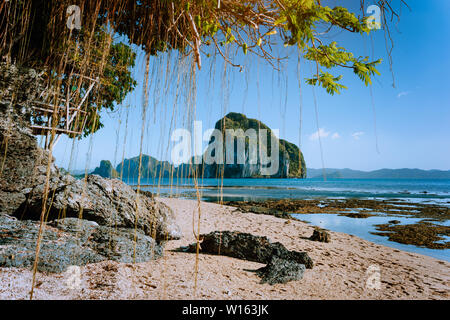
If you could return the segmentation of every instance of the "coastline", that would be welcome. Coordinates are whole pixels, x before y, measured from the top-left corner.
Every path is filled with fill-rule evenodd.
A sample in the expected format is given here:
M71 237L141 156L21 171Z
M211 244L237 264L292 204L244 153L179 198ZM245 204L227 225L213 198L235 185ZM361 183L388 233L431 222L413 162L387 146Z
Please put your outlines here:
M274 242L279 241L290 250L306 251L314 262L314 268L306 271L302 280L273 285L260 284L260 279L254 272L245 271L259 269L263 264L222 256L200 254L198 258L198 277L196 293L194 287L196 254L171 251L195 242L193 221L197 201L171 198L157 198L173 209L177 222L182 229L183 237L179 240L168 241L163 257L158 260L134 264L106 261L81 267L81 283L77 289L67 288L67 274L50 274L38 273L35 299L290 299L294 300L309 299L450 299L450 263L418 254L403 251L373 243L351 235L330 231L331 243L314 242L308 239L313 233L314 226L297 220L288 220L268 215L238 212L235 208L201 201L201 215L200 232L204 234L213 231L239 231L267 237ZM0 268L0 299L28 299L32 273L24 269ZM367 280L372 266L380 268L380 289L367 288Z

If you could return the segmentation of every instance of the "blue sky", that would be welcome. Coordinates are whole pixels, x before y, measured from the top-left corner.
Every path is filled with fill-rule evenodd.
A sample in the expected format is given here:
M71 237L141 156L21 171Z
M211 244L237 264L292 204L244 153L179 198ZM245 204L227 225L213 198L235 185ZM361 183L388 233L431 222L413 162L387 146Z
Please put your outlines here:
M374 80L372 88L373 104L370 91L351 71L337 69L332 72L344 75L343 82L348 88L339 95L330 96L322 88L306 86L304 79L310 76L315 67L305 62L301 62L302 124L300 129L300 93L297 74L297 50L277 46L275 50L290 53L290 57L280 73L266 63L248 55L237 54L235 61L246 66L244 73L224 64L219 55L214 65L211 58L203 57L203 69L196 72L196 108L188 106L189 97L182 97L174 104L178 76L187 77L189 68L170 73L169 82L164 79L166 64L153 58L151 68L156 68L150 80L152 84L145 122L143 152L161 159L170 159L170 133L176 128L189 126L190 120L202 120L204 130L213 127L215 122L229 111L241 112L252 118L257 118L272 128L280 129L280 137L301 146L308 168L323 167L318 135L322 144L323 160L325 167L371 170L386 168L450 169L450 83L448 79L450 68L450 25L449 20L450 0L432 0L428 1L408 0L412 12L403 7L400 22L390 30L395 44L392 53L395 88L386 53L384 33L380 30L372 33L372 38L332 32L333 39L359 56L372 56L383 59L379 76ZM57 164L67 168L71 160L72 169L95 168L103 158L117 164L122 159L139 155L142 124L142 88L145 67L140 53L134 73L140 85L125 101L123 105L130 105L125 145L126 108L120 107L116 113L103 115L104 128L91 137L76 141L72 152L72 141L63 137L53 151ZM314 93L317 101L317 118L315 113ZM181 78L181 84L188 84L189 80ZM339 1L328 1L332 5ZM347 2L359 4L356 0Z

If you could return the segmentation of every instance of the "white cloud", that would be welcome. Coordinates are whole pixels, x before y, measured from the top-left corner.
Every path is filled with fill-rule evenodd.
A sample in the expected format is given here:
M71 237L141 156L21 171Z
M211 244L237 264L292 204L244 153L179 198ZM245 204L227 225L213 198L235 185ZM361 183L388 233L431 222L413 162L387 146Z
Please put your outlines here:
M364 135L364 132L360 131L361 132L356 132L352 134L352 136L355 140L359 140L362 135Z
M411 92L409 91L404 91L400 92L397 96L397 98L401 98L401 97L409 95Z
M325 138L329 136L330 132L325 131L325 129L323 128L318 128L320 129L309 136L309 139L313 141L319 139L319 137L321 138Z
M340 133L335 132L331 137L333 140L337 139L341 137L339 134Z

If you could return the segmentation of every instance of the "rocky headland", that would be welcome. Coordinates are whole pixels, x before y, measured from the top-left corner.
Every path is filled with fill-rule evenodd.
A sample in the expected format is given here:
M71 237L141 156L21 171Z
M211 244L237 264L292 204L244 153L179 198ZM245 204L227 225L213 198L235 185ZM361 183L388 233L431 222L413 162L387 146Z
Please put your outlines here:
M173 211L167 206L146 193L139 194L129 186L117 179L106 179L96 175L90 175L82 179L77 179L56 167L50 152L39 147L36 138L30 128L31 108L40 90L40 75L30 69L22 69L12 65L0 67L0 151L1 157L0 202L0 266L30 267L35 259L36 244L41 244L38 269L44 271L64 271L68 265L78 265L105 260L113 260L125 262L144 261L161 255L164 241L181 238L180 230L174 221ZM38 242L38 233L42 233L42 240Z
M32 108L39 91L40 75L29 69L22 69L10 65L1 67L0 87L5 89L0 92L0 152L2 156L0 188L0 267L31 269L37 260L37 270L41 272L64 272L71 266L82 266L107 260L128 263L145 262L162 257L166 241L181 239L182 233L172 209L162 201L155 199L150 192L138 192L120 180L102 177L115 177L127 167L132 170L126 174L147 176L163 174L167 163L161 163L150 157L142 157L142 172L138 172L137 159L128 159L114 169L109 161L103 161L93 174L77 178L56 167L50 150L45 150L39 147L31 129ZM268 239L250 235L237 235L230 233L233 245L242 248L250 247L261 253L255 257L251 251L235 252L231 246L221 254L238 255L244 259L268 264L262 269L257 270L264 282L272 284L301 279L306 268L312 268L313 262L305 252L291 252L280 243L271 243ZM283 142L282 154L287 155L286 150L287 143ZM208 236L203 236L205 254ZM285 175L289 175L288 169L284 168ZM294 170L304 170L294 165Z
M278 142L279 150L277 160L279 164L278 169L273 175L264 175L262 168L266 165L262 163L260 156L261 152L260 148L264 148L264 154L270 155L271 146L269 141L265 147L258 142L256 150L257 155L255 163L250 162L248 137L236 135L241 139L246 139L244 153L245 159L244 163L238 163L238 155L235 151L233 163L218 164L216 163L208 164L204 162L208 152L213 153L217 151L211 146L214 142L213 136L208 143L212 150L207 149L202 157L203 161L199 164L195 164L195 158L191 158L191 163L187 164L182 164L176 167L167 161L161 161L151 156L143 154L139 171L139 156L125 160L117 165L115 170L108 159L101 161L100 166L95 169L91 174L98 174L103 177L110 178L121 176L126 180L137 179L139 175L143 178L194 177L194 171L197 176L205 178L263 178L306 178L306 164L302 153L298 147L294 144L282 139L278 139L267 125L258 120L254 119L248 118L243 114L231 112L215 123L215 128L222 133L223 149L224 158L227 152L226 135L226 130L228 129L245 131L251 129L258 135L261 130L266 130L266 141L270 137ZM234 137L236 146L238 138Z

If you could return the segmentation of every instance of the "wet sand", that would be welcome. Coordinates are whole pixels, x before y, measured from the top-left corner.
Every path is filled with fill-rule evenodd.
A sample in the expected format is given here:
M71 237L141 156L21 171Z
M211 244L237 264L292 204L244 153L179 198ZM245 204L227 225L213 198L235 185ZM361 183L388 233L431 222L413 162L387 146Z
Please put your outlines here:
M260 268L262 264L221 256L199 254L198 259L197 284L195 288L196 254L170 251L195 242L193 228L197 229L197 221L193 221L193 216L197 217L195 200L169 199L160 199L173 209L183 233L183 239L167 242L164 256L159 260L135 264L128 264L109 261L88 265L80 268L80 282L76 280L76 274L50 274L38 273L35 299L296 299L450 299L450 263L422 255L406 252L380 245L343 233L331 232L331 243L314 242L308 239L313 233L314 227L301 221L283 219L268 215L238 212L235 208L211 203L201 202L201 233L224 230L245 232L268 237L273 241L279 241L291 250L308 252L315 264L313 269L307 269L302 280L273 285L260 284L260 278L250 270ZM0 299L28 299L31 286L32 271L21 269L0 268Z

